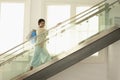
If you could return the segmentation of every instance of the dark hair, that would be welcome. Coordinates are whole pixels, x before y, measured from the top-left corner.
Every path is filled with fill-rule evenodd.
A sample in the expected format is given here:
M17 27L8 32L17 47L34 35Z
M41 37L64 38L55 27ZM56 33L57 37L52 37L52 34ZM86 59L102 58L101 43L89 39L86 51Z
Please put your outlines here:
M38 26L41 22L45 22L45 20L44 19L39 19L38 22Z

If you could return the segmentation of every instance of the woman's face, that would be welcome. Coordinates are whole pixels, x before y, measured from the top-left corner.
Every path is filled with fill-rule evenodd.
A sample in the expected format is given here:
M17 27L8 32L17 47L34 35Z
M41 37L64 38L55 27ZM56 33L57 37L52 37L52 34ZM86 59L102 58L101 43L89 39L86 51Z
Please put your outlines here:
M44 28L45 24L45 22L43 20L39 25L40 28Z

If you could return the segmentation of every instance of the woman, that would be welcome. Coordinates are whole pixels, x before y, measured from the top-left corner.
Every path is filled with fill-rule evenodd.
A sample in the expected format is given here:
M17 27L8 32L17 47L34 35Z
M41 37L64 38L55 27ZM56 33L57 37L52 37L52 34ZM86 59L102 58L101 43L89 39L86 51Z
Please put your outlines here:
M50 60L51 58L51 57L47 51L46 48L46 39L45 41L47 34L45 27L44 29L45 25L45 20L43 19L39 19L38 21L38 25L39 27L37 31L37 36L38 34L37 40L35 46L34 56L33 57L31 63L30 70L31 70L35 67L37 67L46 62Z

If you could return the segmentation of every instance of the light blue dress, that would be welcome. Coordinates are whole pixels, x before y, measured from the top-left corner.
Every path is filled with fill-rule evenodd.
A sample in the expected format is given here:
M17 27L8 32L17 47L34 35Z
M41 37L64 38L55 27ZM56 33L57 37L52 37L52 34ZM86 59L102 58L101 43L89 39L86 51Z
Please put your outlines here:
M45 29L42 28L38 29L37 35L39 35L39 37L37 38L36 44L35 44L34 55L31 62L31 66L36 67L40 66L41 64L43 64L48 61L51 60L51 57L46 48L46 42L42 42L43 41L46 39L47 33L43 33L44 31L47 31ZM42 44L39 43L42 42ZM42 34L41 34L42 33Z

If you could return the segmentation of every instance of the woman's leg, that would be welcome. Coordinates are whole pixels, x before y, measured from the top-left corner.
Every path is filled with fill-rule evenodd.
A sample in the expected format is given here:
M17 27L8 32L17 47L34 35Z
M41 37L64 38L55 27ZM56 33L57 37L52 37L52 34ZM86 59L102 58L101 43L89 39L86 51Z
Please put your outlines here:
M50 55L46 49L46 48L43 47L42 49L40 46L36 46L35 49L34 55L32 59L31 64L30 70L31 70L35 67L37 67L41 65L42 64L43 64L48 61L51 60L51 56Z
M33 66L30 66L30 70L33 70Z
M42 53L41 59L42 63L44 63L50 60L51 60L51 56L50 55L45 47L43 47L42 49L43 55Z
M31 61L31 68L30 66L31 71L34 67L37 67L42 64L40 59L41 57L40 52L41 54L42 49L38 46L35 46L34 56L33 57Z

